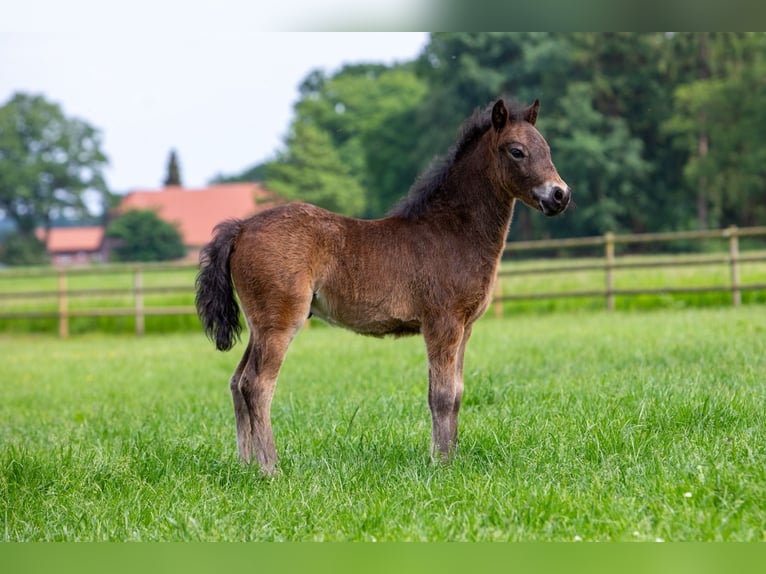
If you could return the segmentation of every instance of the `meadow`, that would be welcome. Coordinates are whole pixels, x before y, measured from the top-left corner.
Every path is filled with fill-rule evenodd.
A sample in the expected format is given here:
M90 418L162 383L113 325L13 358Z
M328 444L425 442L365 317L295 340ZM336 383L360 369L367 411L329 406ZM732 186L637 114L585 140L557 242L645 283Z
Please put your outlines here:
M0 530L3 541L212 541L659 541L766 541L766 306L751 305L738 308L659 310L648 312L566 312L481 319L466 356L466 392L462 409L459 453L450 465L433 464L428 456L430 433L424 349L420 338L376 340L315 324L301 332L291 348L274 399L272 418L281 463L279 476L268 479L237 461L228 379L243 347L219 354L199 332L134 336L86 334L60 340L48 335L0 335Z

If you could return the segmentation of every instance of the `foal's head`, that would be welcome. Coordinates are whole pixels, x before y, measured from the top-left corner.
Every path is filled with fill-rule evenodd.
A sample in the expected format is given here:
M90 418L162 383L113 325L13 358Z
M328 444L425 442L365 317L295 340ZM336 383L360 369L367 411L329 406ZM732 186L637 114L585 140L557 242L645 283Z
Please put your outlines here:
M491 175L503 191L549 216L561 213L569 205L571 194L570 188L561 178L552 162L549 147L546 141L534 126L539 111L539 101L515 113L511 113L502 98L496 102L491 110L490 151L494 157L490 164L495 172Z

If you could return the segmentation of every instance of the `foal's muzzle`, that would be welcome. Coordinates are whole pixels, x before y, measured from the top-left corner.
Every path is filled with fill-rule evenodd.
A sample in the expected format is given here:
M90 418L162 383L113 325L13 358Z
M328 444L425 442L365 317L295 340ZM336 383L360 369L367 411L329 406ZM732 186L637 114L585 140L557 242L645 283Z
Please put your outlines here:
M547 216L554 216L564 211L570 202L571 196L571 190L567 184L550 183L543 186L539 191L535 190L533 194L538 203L540 210Z

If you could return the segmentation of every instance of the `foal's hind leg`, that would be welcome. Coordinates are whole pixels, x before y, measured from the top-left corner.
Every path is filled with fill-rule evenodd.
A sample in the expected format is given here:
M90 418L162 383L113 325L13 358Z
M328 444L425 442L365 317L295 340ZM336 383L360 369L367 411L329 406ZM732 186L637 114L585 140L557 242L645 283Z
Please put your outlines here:
M240 365L242 372L232 392L234 399L238 430L238 444L243 461L247 463L256 462L265 473L272 474L278 461L271 424L270 413L272 400L280 370L289 345L308 315L308 299L305 313L300 306L292 307L292 316L282 317L279 321L255 314L248 319L251 327L251 339L246 356Z
M230 389L233 401L236 423L238 453L243 461L249 461L253 458L252 427L249 408L241 389L249 385L248 381L255 376L254 370L250 363L251 352L254 342L251 334L245 351L237 367L230 380Z

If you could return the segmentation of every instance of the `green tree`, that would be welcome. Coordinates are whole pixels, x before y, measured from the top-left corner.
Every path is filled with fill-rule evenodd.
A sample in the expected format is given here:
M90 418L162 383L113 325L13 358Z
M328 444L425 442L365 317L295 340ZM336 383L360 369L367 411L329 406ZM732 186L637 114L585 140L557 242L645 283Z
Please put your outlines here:
M184 256L186 251L179 233L175 227L161 219L154 211L146 210L130 210L110 222L106 230L106 237L113 241L114 245L112 256L117 261L138 261L142 262L163 261L178 259Z
M362 138L366 161L367 216L372 217L381 217L402 198L406 195L419 173L426 168L431 158L418 154L419 134L413 132L413 127L418 121L418 107L414 106L392 114L387 120L364 134Z
M555 36L558 50L550 51L557 56L565 58L565 62L555 66L557 79L548 72L548 65L541 70L542 87L557 81L566 91L550 101L541 114L540 129L548 137L559 171L575 190L575 198L578 208L560 221L545 222L555 235L588 235L606 232L640 232L660 227L673 211L665 211L666 207L674 204L678 191L676 156L666 154L671 147L660 126L672 113L671 98L673 87L661 66L665 48L665 35L652 33L575 33Z
M626 121L620 117L611 117L596 110L594 87L591 83L578 82L569 85L567 94L559 103L560 113L547 122L549 137L556 151L555 162L559 171L574 190L577 209L564 219L567 225L552 224L551 228L565 235L594 235L608 232L630 232L635 226L635 219L640 218L649 208L649 199L644 192L651 166L642 156L643 142L631 134Z
M167 174L164 182L164 186L181 186L182 184L179 165L177 155L175 150L171 150L168 160L167 170Z
M101 150L101 136L97 130L82 120L66 117L58 105L48 101L41 96L17 93L0 110L0 211L14 222L21 237L31 241L38 226L48 231L54 218L81 216L88 212L85 194L92 192L102 196L107 192L102 171L108 162Z
M386 158L397 159L410 157L411 141L400 136L391 141L398 149L386 146L392 125L402 126L402 118L406 118L411 110L417 107L425 95L427 86L416 76L413 65L396 65L389 67L378 64L357 64L346 66L329 78L319 69L309 74L301 85L301 99L296 105L296 123L308 123L326 132L350 176L355 179L362 194L364 205L360 214L367 216L378 216L392 203L385 198L391 195L399 197L405 194L417 171L417 164L413 167L412 160L392 163L386 162ZM382 171L387 177L380 177Z
M237 174L229 175L221 173L212 178L211 183L225 183L248 182L264 182L267 176L268 162L261 162L254 165Z
M337 152L328 133L314 125L303 122L295 122L287 141L287 149L267 168L267 184L270 189L287 199L307 201L335 212L353 216L360 215L364 208L364 194L361 187Z
M766 56L766 35L759 33L699 33L677 35L673 40L676 55L687 55L681 60L687 62L686 80L676 88L674 102L674 115L664 123L664 128L672 137L677 148L687 155L682 172L686 195L696 206L696 221L700 228L725 226L730 224L753 225L766 223L766 152L762 143L763 134L766 129Z
M697 189L698 214L700 226L718 227L730 224L753 225L766 222L766 150L761 142L766 129L766 98L762 95L766 87L766 66L762 64L744 70L741 76L711 81L700 81L680 87L676 95L676 102L683 115L678 116L668 125L681 134L686 133L686 141L691 153L683 171L690 190ZM706 147L695 146L694 135L705 135Z
M45 244L33 235L31 237L22 235L16 231L5 236L0 247L0 262L9 265L18 266L41 265L48 263L49 259L46 250Z

